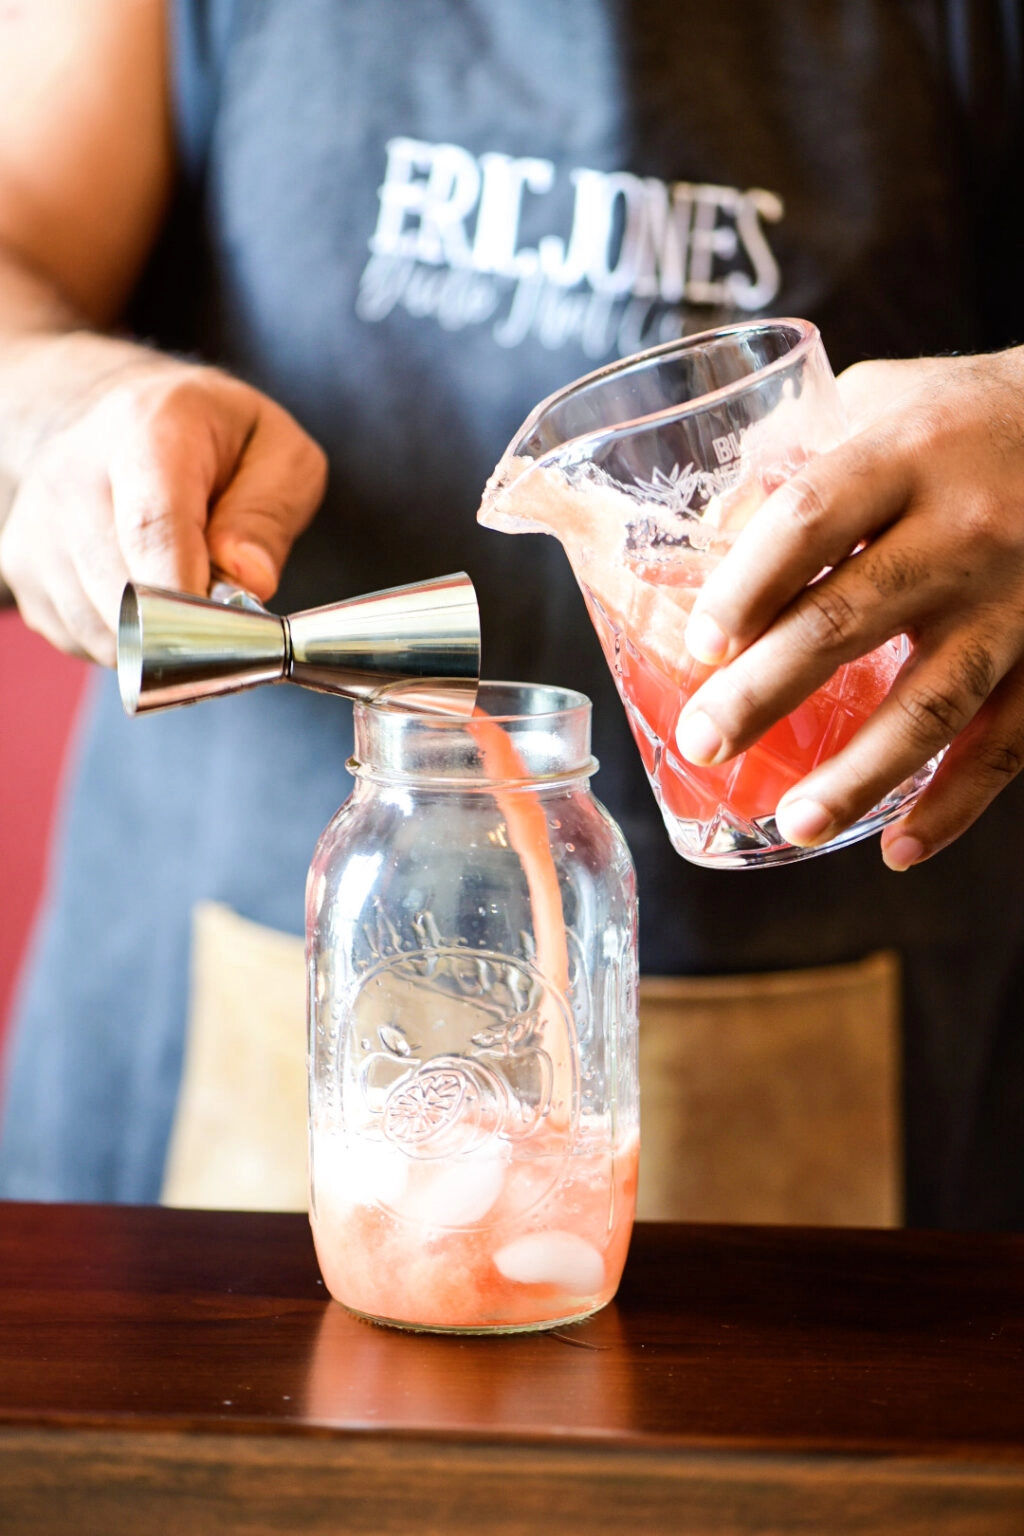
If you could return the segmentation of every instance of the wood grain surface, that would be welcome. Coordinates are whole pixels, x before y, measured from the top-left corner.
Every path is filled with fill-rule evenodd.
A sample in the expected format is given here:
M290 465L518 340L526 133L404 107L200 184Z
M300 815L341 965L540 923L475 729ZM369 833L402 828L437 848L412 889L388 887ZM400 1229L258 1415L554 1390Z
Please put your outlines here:
M105 1207L0 1205L0 1532L72 1533L459 1532L705 1532L926 1533L990 1536L1024 1532L1024 1238L1002 1235L639 1225L618 1302L584 1326L556 1333L476 1340L404 1334L358 1322L326 1298L303 1217Z

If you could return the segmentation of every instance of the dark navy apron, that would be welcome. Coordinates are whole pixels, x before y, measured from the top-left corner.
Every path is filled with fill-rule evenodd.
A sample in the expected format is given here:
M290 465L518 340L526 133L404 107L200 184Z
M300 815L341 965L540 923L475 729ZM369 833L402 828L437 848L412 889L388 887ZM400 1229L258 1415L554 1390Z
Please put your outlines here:
M349 0L181 0L171 11L181 194L132 311L137 334L220 362L280 400L327 448L332 470L325 506L291 558L277 602L285 610L464 567L481 592L487 675L577 685L595 700L596 791L621 823L639 866L643 971L717 973L829 964L892 945L903 955L908 1215L913 1222L1019 1224L1024 1217L1024 1076L1019 977L1024 929L1024 793L1013 787L953 849L906 877L887 874L873 843L785 870L725 875L691 868L672 852L561 547L544 537L504 538L474 524L481 487L509 436L538 398L614 356L692 330L758 313L803 314L819 323L836 370L859 358L980 349L1021 339L1017 9L891 0L616 0ZM349 712L336 701L279 688L128 723L108 678L99 683L79 746L47 911L21 998L0 1148L0 1192L16 1197L151 1200L157 1197L181 1065L191 908L217 898L254 920L301 932L304 871L318 833L348 791Z

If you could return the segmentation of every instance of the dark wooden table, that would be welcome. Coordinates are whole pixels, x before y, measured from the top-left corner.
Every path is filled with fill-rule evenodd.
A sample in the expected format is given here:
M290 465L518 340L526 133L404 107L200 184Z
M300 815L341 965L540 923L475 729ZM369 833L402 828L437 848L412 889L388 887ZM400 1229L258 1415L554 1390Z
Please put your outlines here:
M356 1321L325 1297L304 1218L81 1206L0 1205L0 1531L5 1536L230 1533L416 1532L418 1536L698 1532L995 1536L1024 1532L1024 1237L659 1226L638 1227L619 1301L589 1323L568 1331L495 1340L406 1335Z

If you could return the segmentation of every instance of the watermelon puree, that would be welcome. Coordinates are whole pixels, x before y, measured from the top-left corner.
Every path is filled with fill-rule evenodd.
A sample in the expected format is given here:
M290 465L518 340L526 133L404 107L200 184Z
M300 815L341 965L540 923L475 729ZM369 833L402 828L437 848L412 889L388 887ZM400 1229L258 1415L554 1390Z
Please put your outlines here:
M572 1126L574 1065L565 1026L541 1006L539 1042L552 1064L551 1110L524 1140L474 1134L456 1155L412 1157L374 1124L340 1130L314 1124L312 1143L314 1197L310 1214L316 1252L327 1287L335 1298L367 1318L424 1330L505 1331L551 1326L585 1317L611 1301L622 1274L635 1212L639 1148L637 1134L615 1139L606 1120L582 1113ZM500 725L479 711L470 725L529 886L538 971L547 979L546 1008L568 989L568 955L563 909L544 808L537 794L511 784L528 777L514 745ZM461 1058L433 1058L408 1086L404 1108L420 1113L426 1141L436 1131L441 1147L458 1137L458 1115L463 1104L479 1132L480 1100L466 1101L460 1085L475 1068ZM402 1026L418 1037L416 1012L431 1005L410 987Z

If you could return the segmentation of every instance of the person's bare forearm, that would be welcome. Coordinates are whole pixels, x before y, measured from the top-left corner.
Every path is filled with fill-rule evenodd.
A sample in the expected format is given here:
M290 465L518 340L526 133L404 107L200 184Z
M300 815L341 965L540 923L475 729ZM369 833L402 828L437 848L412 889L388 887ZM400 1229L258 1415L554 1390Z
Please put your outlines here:
M0 244L0 522L2 526L25 467L37 445L111 375L147 357L147 350L123 339L107 336L90 328L88 321L51 281L32 270L26 262Z
M0 529L1 533L28 465L41 445L75 418L114 379L132 369L154 364L160 355L125 338L107 335L91 327L89 322L55 285L14 253L0 246ZM0 606L8 606L15 600L0 568Z
M124 313L166 216L175 181L166 0L34 0L32 5L0 6L0 581L11 591L27 624L59 647L111 664L121 592L128 579L200 593L208 588L211 560L265 600L273 593L292 541L311 518L323 493L325 456L283 409L239 379L104 333Z

